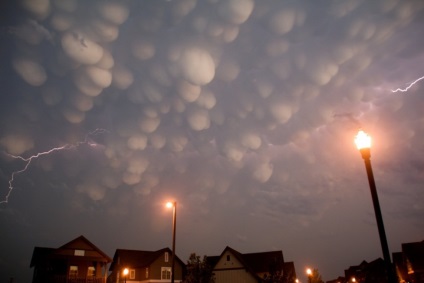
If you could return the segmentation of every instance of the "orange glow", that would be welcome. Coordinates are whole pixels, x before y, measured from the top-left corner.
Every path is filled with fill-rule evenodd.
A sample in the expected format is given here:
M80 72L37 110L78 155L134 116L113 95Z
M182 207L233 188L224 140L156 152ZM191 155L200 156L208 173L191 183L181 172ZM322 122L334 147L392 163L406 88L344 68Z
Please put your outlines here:
M307 275L310 275L308 276L312 275L312 270L309 268L307 268L306 271Z
M167 208L171 208L175 205L171 202L167 202L166 205Z
M126 268L123 270L123 274L124 276L128 275L129 271L128 268Z
M355 138L355 143L359 151L360 150L366 148L370 148L371 146L371 137L362 130L359 130L358 133Z

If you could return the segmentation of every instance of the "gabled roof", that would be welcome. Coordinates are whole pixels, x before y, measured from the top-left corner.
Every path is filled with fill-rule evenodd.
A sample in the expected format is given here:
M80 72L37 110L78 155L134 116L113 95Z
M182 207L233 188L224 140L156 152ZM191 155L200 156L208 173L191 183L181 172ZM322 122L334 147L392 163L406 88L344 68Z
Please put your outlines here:
M56 250L53 248L35 247L33 253L30 264L30 268L34 267L36 265L41 262L46 261L44 260Z
M150 265L157 259L163 255L166 252L172 253L171 249L167 248L165 248L155 251L145 251L135 250L121 249L117 249L114 255L112 263L109 270L112 271L119 265L123 266L142 267L146 267ZM176 255L176 260L180 262L184 267L184 263Z
M297 277L295 269L294 262L284 262L283 271L284 273L289 275L290 276L294 279L298 278Z
M249 272L256 278L258 278L257 274L260 273L269 272L271 265L280 262L284 265L284 260L282 251L272 251L255 253L251 253L243 254L235 250L228 246L227 246L221 254L220 256L215 256L206 258L214 269L219 260L227 251L231 252L237 259L246 269Z
M100 257L91 257L100 261L107 262L107 263L112 261L112 259L82 235L65 244L58 248L34 247L34 249L30 265L32 267L46 261L48 259L64 257L63 252L65 250L69 250L82 249L90 251L94 251L100 255Z
M242 256L245 261L249 267L257 273L264 272L268 272L271 265L276 263L279 262L282 264L284 263L283 255L282 251L270 251L268 252L253 253L247 254L242 254Z
M107 262L111 262L113 260L112 259L86 238L82 235L69 242L58 248L57 250L64 249L72 249L76 248L81 247L81 244L85 245L89 247L93 250L97 252L107 260Z

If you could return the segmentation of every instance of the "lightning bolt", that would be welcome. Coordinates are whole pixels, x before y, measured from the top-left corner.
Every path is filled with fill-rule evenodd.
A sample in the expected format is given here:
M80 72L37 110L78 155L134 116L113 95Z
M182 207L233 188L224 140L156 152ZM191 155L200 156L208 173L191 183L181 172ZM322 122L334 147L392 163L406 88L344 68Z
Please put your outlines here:
M422 76L411 83L405 88L404 89L398 88L395 90L390 90L394 93L399 92L406 92L414 85L418 82L424 79L424 76Z
M18 159L24 161L25 163L24 167L20 170L12 172L11 176L8 182L9 186L8 188L8 192L5 197L4 200L0 201L0 204L8 203L11 194L14 188L13 185L16 175L20 174L26 171L29 167L32 161L46 155L52 154L54 152L58 151L74 149L84 144L88 144L90 146L94 146L98 144L94 142L89 137L101 134L109 133L109 131L102 129L97 129L85 135L84 141L78 142L74 144L68 144L58 147L53 148L47 151L38 153L27 158L21 157L22 156L17 156L4 152L6 155L14 159Z

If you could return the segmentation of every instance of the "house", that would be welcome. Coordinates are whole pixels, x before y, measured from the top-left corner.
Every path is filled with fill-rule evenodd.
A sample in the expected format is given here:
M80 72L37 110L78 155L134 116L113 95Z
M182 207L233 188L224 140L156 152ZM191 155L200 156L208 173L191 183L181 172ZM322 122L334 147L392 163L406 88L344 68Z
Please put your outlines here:
M382 282L387 282L387 272L385 263L382 258L378 258L370 262L362 261L359 265L355 266L350 266L345 272L345 276L346 282L357 282L361 283Z
M227 246L221 254L220 256L215 256L207 257L208 263L212 266L215 279L215 283L233 283L244 282L249 283L264 282L266 277L267 278L278 276L283 277L285 282L295 282L296 278L295 268L293 262L284 262L283 254L282 251L275 251L243 254Z
M145 251L135 250L117 249L114 255L112 263L109 270L111 272L108 278L108 283L117 283L126 282L130 283L153 282L171 282L172 251L168 248L155 251ZM176 255L174 269L175 269L174 282L182 282L185 265ZM124 276L124 270L128 269L128 274Z
M30 265L30 268L34 268L32 283L105 283L107 276L107 265L113 260L83 236L79 237L58 248L35 247L33 253Z
M398 253L393 253L393 259L396 270L397 275L399 279L399 282L412 282L410 283L424 282L424 241L419 242L405 243L402 244L402 252Z

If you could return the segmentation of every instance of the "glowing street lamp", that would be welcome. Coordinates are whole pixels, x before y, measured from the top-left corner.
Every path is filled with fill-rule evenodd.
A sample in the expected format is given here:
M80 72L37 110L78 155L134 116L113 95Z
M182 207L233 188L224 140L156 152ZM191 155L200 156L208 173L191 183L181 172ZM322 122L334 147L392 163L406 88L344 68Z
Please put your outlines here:
M171 283L174 283L174 278L175 260L175 251L176 233L176 213L177 205L176 201L172 202L169 202L165 205L169 208L173 208L173 233L172 248L171 275Z
M370 149L371 147L371 137L360 129L355 138L355 143L357 147L361 154L365 164L372 198L379 234L383 255L387 270L388 276L388 282L391 283L396 282L392 271L390 255L386 236L384 226L382 215L380 207L374 178L370 159L371 155Z
M123 271L124 278L124 282L126 283L127 276L129 272L128 268L125 268Z

